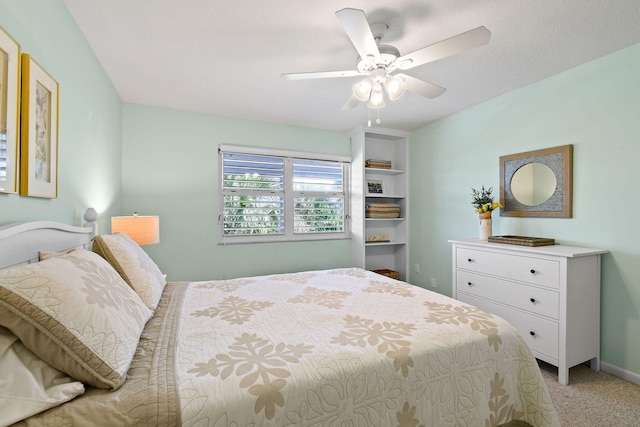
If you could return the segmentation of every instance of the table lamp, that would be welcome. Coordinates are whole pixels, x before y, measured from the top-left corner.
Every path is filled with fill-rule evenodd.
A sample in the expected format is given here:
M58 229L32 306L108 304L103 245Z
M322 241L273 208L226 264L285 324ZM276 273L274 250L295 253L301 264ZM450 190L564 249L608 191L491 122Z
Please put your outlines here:
M117 216L111 218L111 227L112 233L122 232L126 234L140 245L147 245L159 243L159 216L141 216L136 212L134 212L133 216Z

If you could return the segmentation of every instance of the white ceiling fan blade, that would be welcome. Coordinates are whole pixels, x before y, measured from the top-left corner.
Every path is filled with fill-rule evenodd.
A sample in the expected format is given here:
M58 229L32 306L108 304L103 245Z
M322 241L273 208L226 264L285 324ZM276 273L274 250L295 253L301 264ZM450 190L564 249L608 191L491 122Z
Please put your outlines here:
M361 101L356 97L353 94L346 102L343 106L342 109L351 109L355 108L360 105Z
M488 43L492 34L484 25L441 41L408 54L397 58L395 62L397 68L405 70L463 52L483 45Z
M290 73L285 73L281 74L281 77L288 80L298 80L311 79L326 78L347 77L358 76L362 75L359 71L355 70L351 70L347 71L336 71L314 72Z
M443 94L447 90L444 88L436 85L413 77L405 74L400 73L394 75L405 80L406 86L406 90L416 93L428 98L435 98Z
M380 58L380 53L364 11L358 9L346 8L336 12L337 17L355 48L362 59L372 56L377 60Z

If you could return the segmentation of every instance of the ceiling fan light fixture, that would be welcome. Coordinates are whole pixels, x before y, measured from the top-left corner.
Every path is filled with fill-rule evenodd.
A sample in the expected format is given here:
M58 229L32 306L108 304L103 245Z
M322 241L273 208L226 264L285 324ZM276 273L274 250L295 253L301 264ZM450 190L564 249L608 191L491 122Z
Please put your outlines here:
M406 89L406 83L404 79L395 76L387 75L384 82L384 86L391 101L394 101L400 98L404 93Z
M369 77L354 84L352 90L353 90L353 94L359 101L365 102L369 100L371 95L371 92L373 88L373 78Z
M400 98L406 90L431 99L444 94L445 88L402 73L391 76L396 70L406 70L470 50L488 43L491 37L491 32L482 26L448 38L401 56L397 48L391 45L381 44L389 27L383 23L370 24L363 9L343 8L335 13L347 36L358 54L354 69L346 71L331 71L292 73L284 73L281 77L291 80L342 77L366 76L352 86L352 95L342 109L353 109L361 102L366 102L369 110L369 127L371 123L371 109L378 109L376 123L380 123L380 109L385 106L385 94L391 102ZM396 31L394 35L402 35Z
M371 91L371 94L368 103L369 108L377 108L375 109L383 108L385 105L384 93L381 85L377 84Z

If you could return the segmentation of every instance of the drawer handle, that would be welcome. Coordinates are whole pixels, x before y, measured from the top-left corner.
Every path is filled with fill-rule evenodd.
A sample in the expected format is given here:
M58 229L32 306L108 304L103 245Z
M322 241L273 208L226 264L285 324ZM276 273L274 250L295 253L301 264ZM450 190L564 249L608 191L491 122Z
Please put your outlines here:
M474 261L470 258L469 257L467 261L470 263Z
M536 270L532 269L530 271L531 274L535 274L536 272Z
M531 336L535 336L535 332L533 331L531 331L529 332Z
M467 282L468 287L469 286L473 286L473 283L471 282Z
M537 302L536 301L535 298L530 298L530 302L533 303Z

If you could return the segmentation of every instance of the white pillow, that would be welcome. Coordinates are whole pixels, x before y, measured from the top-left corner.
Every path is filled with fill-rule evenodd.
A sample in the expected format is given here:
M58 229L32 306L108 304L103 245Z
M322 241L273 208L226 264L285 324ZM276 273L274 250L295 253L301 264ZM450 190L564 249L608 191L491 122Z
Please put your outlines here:
M0 415L0 426L4 427L50 408L68 401L84 393L85 389L82 383L75 380L47 364L36 356L22 344L15 335L5 328L0 327Z

